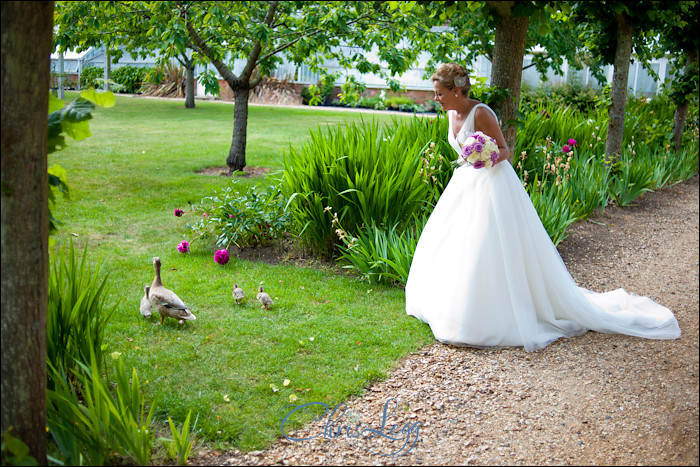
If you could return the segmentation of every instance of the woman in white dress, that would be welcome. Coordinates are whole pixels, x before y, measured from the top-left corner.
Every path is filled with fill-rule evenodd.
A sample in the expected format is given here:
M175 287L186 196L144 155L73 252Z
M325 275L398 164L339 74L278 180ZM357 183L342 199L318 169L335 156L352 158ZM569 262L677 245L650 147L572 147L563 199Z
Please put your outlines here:
M510 162L510 152L493 111L486 105L468 97L470 87L467 70L459 64L442 64L433 76L435 95L449 119L448 141L455 151L461 152L460 142L473 132L480 131L494 138L499 146L499 159L493 167L477 169L467 164L456 169L423 230L415 252L406 286L406 313L429 324L437 340L445 343L478 347L504 347L521 346L530 351L546 346L558 338L576 336L591 330L606 333L619 333L652 339L672 339L680 336L680 328L672 312L648 298L630 294L621 289L599 294L577 286L544 228L537 213Z

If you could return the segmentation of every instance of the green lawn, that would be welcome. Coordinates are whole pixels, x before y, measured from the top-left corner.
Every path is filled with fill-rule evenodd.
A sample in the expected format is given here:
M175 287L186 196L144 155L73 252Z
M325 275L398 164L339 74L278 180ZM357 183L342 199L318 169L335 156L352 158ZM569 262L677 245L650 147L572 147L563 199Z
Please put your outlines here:
M297 267L292 263L272 265L235 258L223 267L213 262L214 246L196 242L187 256L176 251L181 240L190 240L186 223L197 221L189 211L179 219L172 214L175 208L185 209L229 183L227 178L196 174L197 169L224 166L232 136L233 105L219 102L197 102L197 109L185 109L182 99L176 101L117 96L116 107L96 110L89 126L94 136L79 142L68 139L69 147L50 156L48 165L57 164L67 170L70 200L59 199L52 211L61 222L56 245L61 247L70 237L79 248L88 243L90 260L103 259L103 272L109 272L112 300L120 302L105 335L105 353L120 352L127 365L135 367L147 396L157 398L159 425L170 417L180 424L191 409L199 418L197 429L214 448L262 449L280 436L279 410L296 394L299 403L322 401L332 406L363 389L370 381L383 377L400 357L433 341L429 327L404 314L404 290L394 287L376 287L330 268ZM415 118L405 114L389 115L251 105L248 123L247 165L283 170L283 152L306 141L309 130L359 119ZM152 257L161 256L163 284L177 293L192 309L198 320L180 325L172 319L158 326L159 318L143 319L138 310L144 286L153 280ZM276 302L267 312L255 300L255 290L261 282ZM233 281L242 286L248 299L237 307L231 296ZM241 179L238 188L273 182L268 178ZM67 102L77 95L68 93Z

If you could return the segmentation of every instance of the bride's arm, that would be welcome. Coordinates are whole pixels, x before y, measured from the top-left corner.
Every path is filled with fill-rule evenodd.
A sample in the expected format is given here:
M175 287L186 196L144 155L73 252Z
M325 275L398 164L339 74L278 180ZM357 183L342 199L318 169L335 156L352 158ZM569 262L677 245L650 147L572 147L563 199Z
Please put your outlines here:
M474 125L475 127L475 131L480 131L489 136L493 137L498 145L499 149L499 157L497 163L499 163L507 159L512 160L512 153L506 142L496 118L490 111L481 107L476 109Z

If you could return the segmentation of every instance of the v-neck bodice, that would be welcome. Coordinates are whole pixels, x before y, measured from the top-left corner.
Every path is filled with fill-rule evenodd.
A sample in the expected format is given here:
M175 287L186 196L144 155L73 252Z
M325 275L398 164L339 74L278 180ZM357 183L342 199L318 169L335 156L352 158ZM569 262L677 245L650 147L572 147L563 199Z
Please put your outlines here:
M472 134L475 130L475 126L474 122L476 109L479 107L483 107L495 114L486 104L480 103L473 107L467 116L461 128L456 134L453 123L456 111L449 109L448 114L449 127L448 134L448 141L453 148L459 153L461 153L461 146L459 142L460 138L463 142L468 135ZM460 135L464 135L461 138Z

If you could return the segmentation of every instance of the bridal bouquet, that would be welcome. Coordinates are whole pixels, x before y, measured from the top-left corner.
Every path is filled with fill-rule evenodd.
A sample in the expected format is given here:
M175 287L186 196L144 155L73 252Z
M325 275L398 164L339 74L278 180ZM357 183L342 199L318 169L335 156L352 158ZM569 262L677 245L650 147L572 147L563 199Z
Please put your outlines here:
M480 131L477 131L467 137L463 144L461 153L457 161L458 165L471 164L475 169L486 168L490 168L497 162L499 155L498 146L494 138L487 135Z

